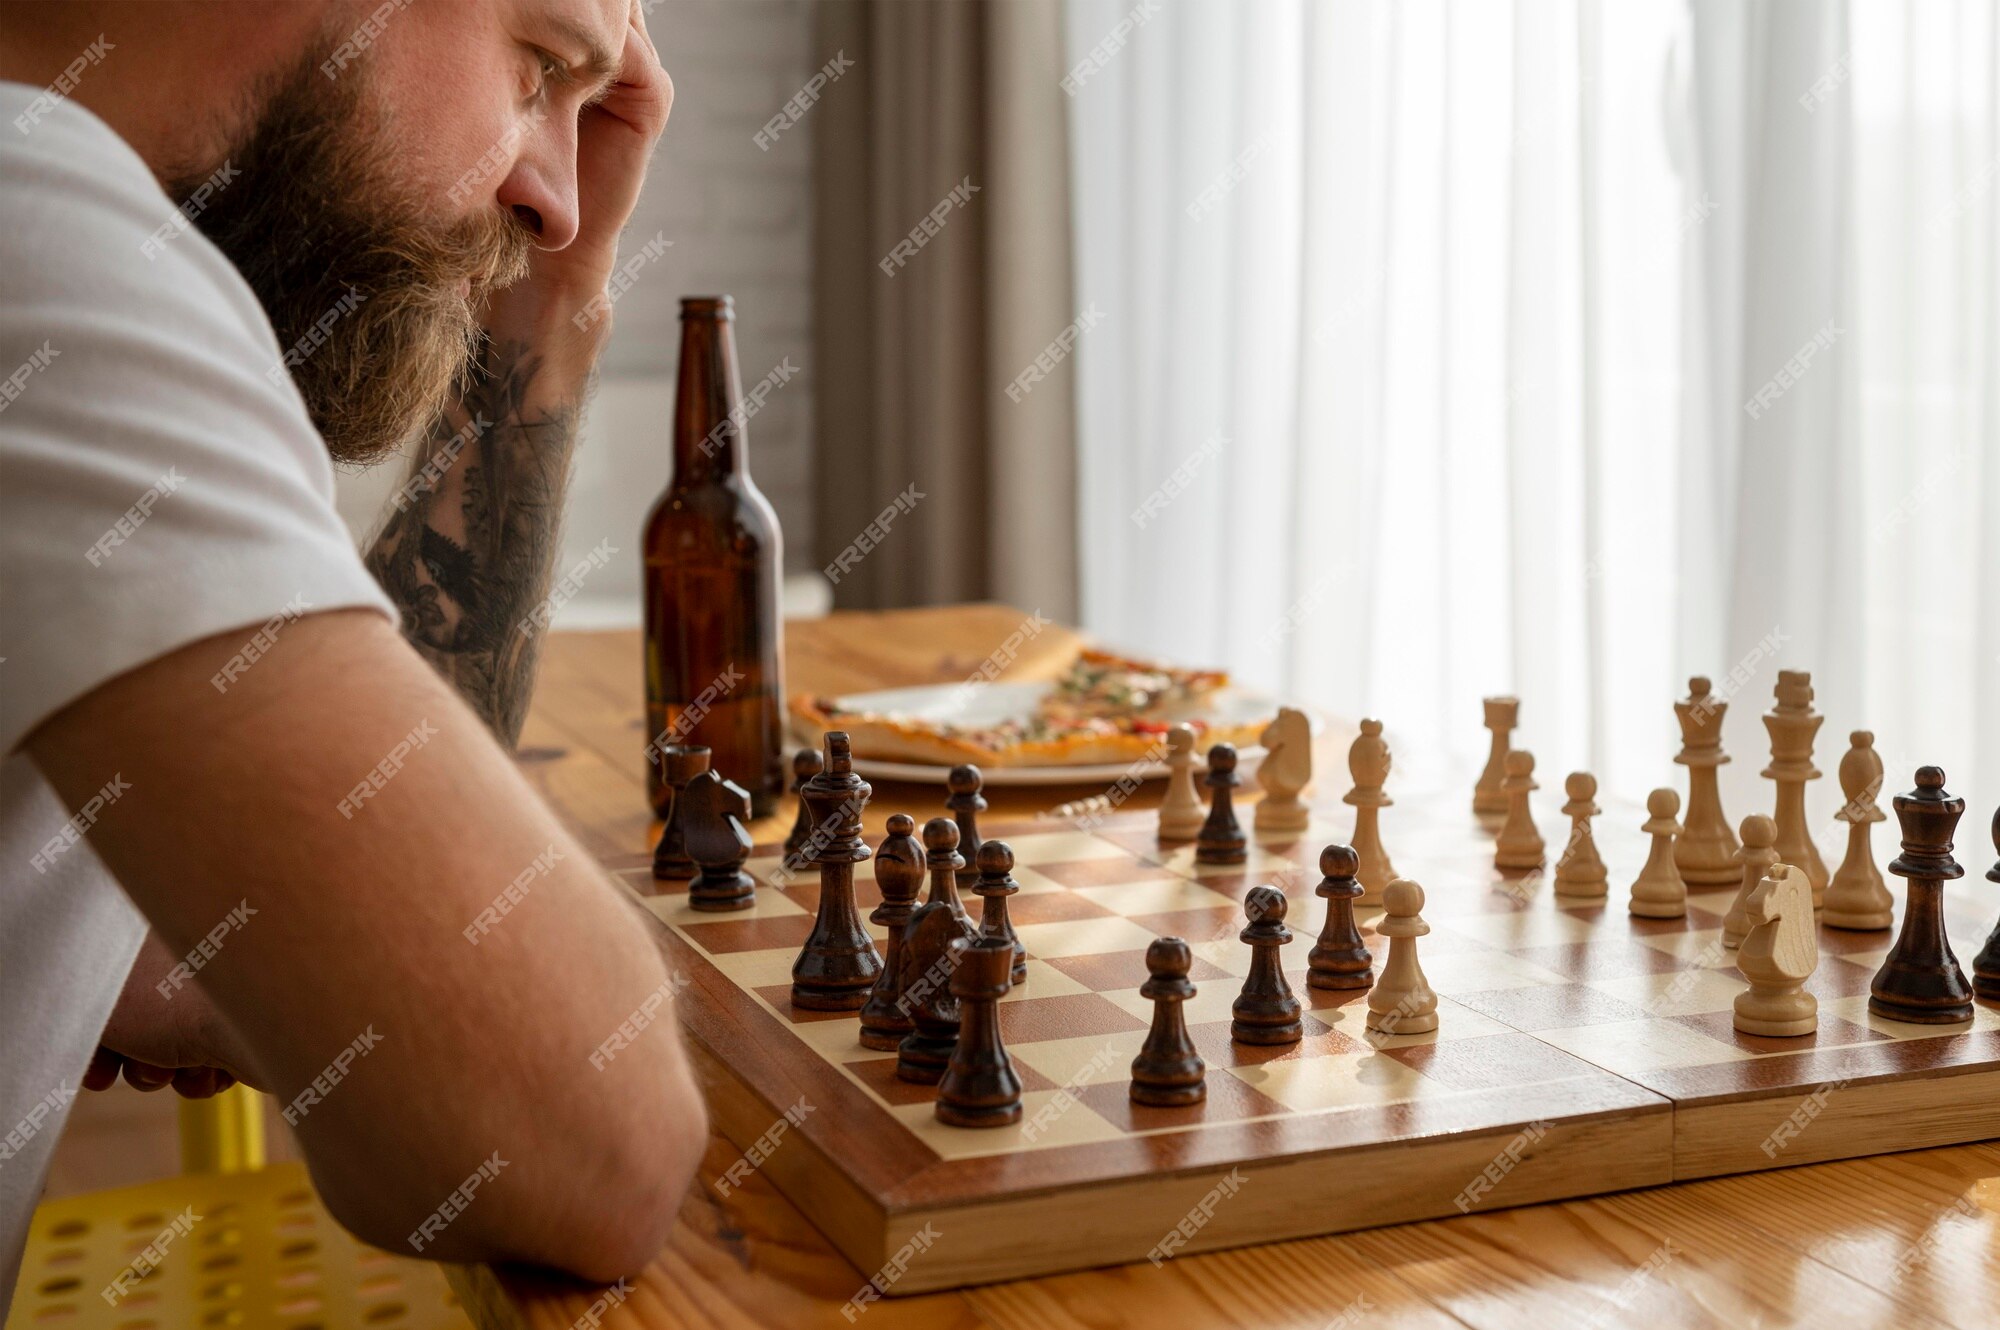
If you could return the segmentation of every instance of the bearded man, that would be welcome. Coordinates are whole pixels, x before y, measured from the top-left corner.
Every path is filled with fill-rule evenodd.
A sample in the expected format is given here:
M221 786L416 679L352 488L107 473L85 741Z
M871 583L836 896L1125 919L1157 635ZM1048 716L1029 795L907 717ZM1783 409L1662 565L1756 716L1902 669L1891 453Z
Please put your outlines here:
M509 756L524 720L566 473L607 319L593 317L672 95L635 0L72 0L0 6L0 1293L11 1292L27 1223L72 1096L116 1078L200 1096L239 1079L279 1097L330 1210L362 1239L444 1260L522 1259L605 1280L635 1271L661 1246L706 1140L705 1114L672 1019L649 1021L675 984L629 902L523 778ZM409 449L413 477L364 555L333 508L333 462L366 463ZM441 1228L425 1219L482 1168L478 1198ZM489 927L471 926L505 892L513 907Z

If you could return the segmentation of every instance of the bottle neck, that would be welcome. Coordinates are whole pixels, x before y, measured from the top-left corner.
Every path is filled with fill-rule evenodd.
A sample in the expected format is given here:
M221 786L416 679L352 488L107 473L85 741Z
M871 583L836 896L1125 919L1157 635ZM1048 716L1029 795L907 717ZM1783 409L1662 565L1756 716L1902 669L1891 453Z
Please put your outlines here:
M733 321L726 309L690 308L691 301L683 306L681 350L677 386L673 451L675 486L741 478L745 467L743 423L739 410L741 394L733 335Z

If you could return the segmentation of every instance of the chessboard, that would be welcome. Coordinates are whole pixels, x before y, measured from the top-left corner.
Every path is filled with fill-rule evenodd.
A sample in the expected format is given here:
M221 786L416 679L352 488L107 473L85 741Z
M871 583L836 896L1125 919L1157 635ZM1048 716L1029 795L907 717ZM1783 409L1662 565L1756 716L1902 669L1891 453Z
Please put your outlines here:
M1557 896L1541 874L1502 875L1463 791L1398 792L1380 827L1397 872L1425 887L1420 963L1439 997L1435 1032L1386 1036L1366 1029L1365 989L1331 992L1306 985L1307 954L1328 904L1314 895L1321 847L1350 839L1355 814L1322 791L1304 833L1253 833L1246 864L1196 864L1191 846L1161 846L1153 812L981 826L1016 854L1011 919L1027 950L1027 979L999 1003L1001 1033L1026 1090L1019 1124L955 1129L934 1116L935 1088L898 1081L895 1054L861 1047L855 1014L796 1010L789 1001L791 969L819 904L816 872L784 873L778 845L758 845L745 868L759 881L754 907L725 914L690 910L685 883L655 882L646 858L612 866L665 925L681 1023L701 1065L716 1126L747 1154L718 1187L756 1171L777 1185L885 1294L906 1294L1820 1161L1984 1139L2000 1131L2000 1007L1981 1001L1970 1025L1920 1026L1881 1019L1868 1010L1869 982L1895 935L1818 927L1822 960L1806 986L1820 1001L1817 1033L1792 1039L1748 1036L1732 1028L1732 1000L1745 987L1719 937L1735 888L1691 889L1685 918L1644 920L1626 912L1626 889L1645 858L1644 811L1610 804L1596 822L1611 893L1597 902ZM1205 1103L1166 1109L1130 1103L1127 1070L1148 1029L1146 947L1168 934L1190 942L1197 995L1185 1004L1186 1023L1207 1067ZM1289 899L1283 970L1305 1010L1302 1041L1257 1048L1230 1041L1231 1006L1249 966L1242 900L1258 884L1277 885ZM1946 926L1961 956L1977 949L1992 912L1975 871L1946 889ZM887 807L879 796L865 818L871 848L896 810L924 820L942 809ZM1371 929L1381 906L1355 907L1378 966L1386 945ZM856 888L864 915L880 898L863 863ZM1547 833L1564 820L1538 798L1534 813Z

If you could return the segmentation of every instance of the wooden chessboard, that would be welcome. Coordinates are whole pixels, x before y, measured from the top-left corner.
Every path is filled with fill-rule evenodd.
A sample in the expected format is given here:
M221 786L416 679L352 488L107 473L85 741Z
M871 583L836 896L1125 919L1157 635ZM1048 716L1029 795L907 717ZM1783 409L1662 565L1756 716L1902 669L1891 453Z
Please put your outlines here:
M635 858L620 873L669 927L670 956L689 981L677 1005L706 1077L714 1121L862 1270L901 1294L1641 1187L1686 1179L1991 1138L2000 1096L2000 1008L1981 1002L1970 1026L1928 1027L1885 1021L1866 1011L1868 984L1893 935L1821 929L1818 1033L1791 1040L1737 1034L1730 1006L1742 983L1718 938L1733 888L1692 893L1686 919L1645 921L1625 912L1625 888L1644 860L1643 814L1611 807L1596 828L1613 883L1609 900L1588 904L1553 895L1547 881L1502 878L1464 793L1398 793L1382 831L1398 870L1427 889L1421 964L1440 997L1437 1032L1384 1038L1365 1030L1364 990L1333 994L1305 986L1306 954L1325 914L1314 889L1318 848L1351 833L1351 812L1320 807L1304 837L1258 838L1247 865L1217 868L1155 843L1153 813L1121 813L1087 829L1056 820L981 826L1017 853L1012 916L1029 954L1027 981L1001 1003L1002 1031L1027 1093L1019 1126L978 1130L946 1127L932 1116L934 1090L897 1081L893 1056L859 1046L854 1015L791 1010L789 969L813 921L819 882L810 869L777 889L778 847L761 845L747 867L761 884L755 908L729 915L699 914ZM1126 1072L1149 1024L1143 952L1155 936L1182 935L1196 953L1186 1019L1208 1066L1206 1103L1177 1110L1131 1105ZM1229 1041L1230 1006L1247 966L1241 898L1266 881L1289 895L1287 979L1308 1009L1300 1045L1257 1049ZM1976 875L1948 887L1947 924L1962 958L1978 948L1994 903L1977 899ZM1357 907L1379 969L1384 945L1368 928L1380 906ZM863 913L879 900L866 864L858 874ZM1543 833L1559 846L1563 819L1538 807ZM878 801L867 817L871 847L890 811Z

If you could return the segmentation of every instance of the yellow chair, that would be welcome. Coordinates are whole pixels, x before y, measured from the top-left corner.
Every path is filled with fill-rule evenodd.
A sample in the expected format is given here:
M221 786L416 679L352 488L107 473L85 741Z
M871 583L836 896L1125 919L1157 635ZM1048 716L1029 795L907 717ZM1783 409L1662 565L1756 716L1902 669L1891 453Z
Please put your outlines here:
M347 1234L323 1209L301 1164L265 1166L262 1103L254 1091L240 1085L212 1099L180 1104L181 1177L46 1202L35 1213L6 1330L179 1330L183 1327L230 1327L248 1330L466 1330L469 1325L437 1266L366 1247Z

